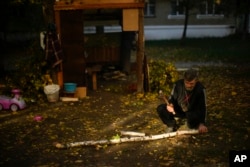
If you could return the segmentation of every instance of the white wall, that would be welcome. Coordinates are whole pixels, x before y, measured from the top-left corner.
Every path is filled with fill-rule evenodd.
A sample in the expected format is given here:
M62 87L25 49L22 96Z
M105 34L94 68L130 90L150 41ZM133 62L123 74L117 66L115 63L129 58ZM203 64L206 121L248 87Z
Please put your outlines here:
M189 25L187 28L187 37L189 38L193 38L214 37L224 37L235 33L235 28L229 25ZM156 26L144 26L145 40L156 40L175 39L180 39L182 35L184 29L182 25L161 26L160 26ZM122 31L121 27L117 26L105 26L104 31L105 32L107 33L112 32L120 32ZM84 33L87 34L91 33L95 33L95 27L85 27L84 29Z
M187 32L186 36L189 38L194 38L213 37L222 37L234 34L235 30L235 28L233 28L228 25L189 25L187 28ZM182 26L177 25L175 26L145 26L144 30L145 32L145 39L148 40L154 40L173 39L180 39L182 36L183 31L184 27Z

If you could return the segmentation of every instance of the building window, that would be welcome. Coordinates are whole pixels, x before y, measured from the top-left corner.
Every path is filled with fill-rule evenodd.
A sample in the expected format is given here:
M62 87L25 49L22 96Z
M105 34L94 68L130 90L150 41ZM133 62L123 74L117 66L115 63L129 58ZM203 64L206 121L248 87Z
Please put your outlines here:
M197 16L198 19L205 18L222 18L224 17L223 13L221 9L221 0L203 0L200 4L199 11L200 11L198 15Z
M185 8L183 2L183 0L171 0L171 12L168 16L168 19L184 19L185 17Z
M155 1L157 0L146 0L146 5L145 6L144 13L145 17L155 17Z

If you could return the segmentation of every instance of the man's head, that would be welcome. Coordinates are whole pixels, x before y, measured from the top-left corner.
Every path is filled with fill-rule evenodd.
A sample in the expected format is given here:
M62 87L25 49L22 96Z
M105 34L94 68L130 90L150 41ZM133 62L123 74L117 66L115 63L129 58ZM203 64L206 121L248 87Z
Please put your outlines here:
M194 69L191 68L189 69L186 71L185 70L184 77L184 81L185 87L187 91L192 91L196 84L198 80L198 72Z

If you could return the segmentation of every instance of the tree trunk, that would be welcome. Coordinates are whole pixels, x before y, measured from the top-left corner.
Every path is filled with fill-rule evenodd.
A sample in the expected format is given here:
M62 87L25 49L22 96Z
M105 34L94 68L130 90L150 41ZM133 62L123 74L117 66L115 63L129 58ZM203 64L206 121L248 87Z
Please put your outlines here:
M189 0L184 1L186 2L185 5L185 16L184 27L182 36L181 41L181 43L184 43L184 41L186 38L186 33L188 24L189 14L189 4L190 6L189 2L190 4Z
M250 6L250 2L249 1L245 2L248 4L246 4L247 8L246 6L246 11L244 15L243 27L243 31L242 38L243 40L247 39L247 36L249 32L248 33L249 25L249 15L250 9L249 11Z
M235 33L240 36L243 40L247 38L249 25L249 14L250 2L248 1L237 1L236 4L236 29Z
M183 130L174 132L169 133L165 133L156 135L146 135L143 133L134 132L128 131L130 132L123 131L122 130L121 135L129 135L129 137L124 137L120 138L120 137L108 140L108 139L101 140L95 141L89 141L75 142L64 144L58 143L54 143L54 146L58 148L67 148L83 146L98 145L103 145L108 144L106 145L117 144L127 142L146 141L158 140L161 139L168 138L180 135L194 134L198 134L199 133L198 130Z

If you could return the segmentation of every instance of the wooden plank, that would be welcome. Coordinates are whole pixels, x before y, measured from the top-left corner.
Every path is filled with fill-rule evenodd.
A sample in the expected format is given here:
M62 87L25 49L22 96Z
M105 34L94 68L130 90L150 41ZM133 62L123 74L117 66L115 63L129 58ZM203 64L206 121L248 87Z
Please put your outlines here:
M64 102L75 102L79 100L78 98L72 97L61 97L60 100Z
M140 1L138 0L73 0L73 3L88 4L98 4L113 3L136 3Z
M97 90L97 75L96 71L93 71L92 74L92 78L93 90Z
M58 37L61 44L61 20L60 13L62 12L58 11L55 11L54 14L55 16L56 30L59 37ZM63 76L63 65L61 62L60 67L60 69L57 73L57 82L58 82L57 84L61 87L59 88L63 88L63 81L64 83Z
M137 92L142 92L144 91L143 84L143 67L144 51L145 53L144 46L144 11L143 9L139 9L139 25L138 38L138 42L137 59Z
M60 39L61 37L61 22L60 18L61 20L60 15L60 11L56 11L54 12L55 18L56 30L59 35L59 40L62 40Z
M137 9L123 9L123 31L138 31L139 29L139 10Z
M83 37L83 15L82 11L78 10L80 11L60 11L61 27L61 38L64 56L63 63L64 73L63 77L64 81L69 82L74 82L78 84L86 83L85 82L85 59L83 55L84 55Z
M98 63L98 64L114 62L119 62L120 58L120 47L110 47L106 46L108 47L93 47L85 48L85 50L88 55L87 59L86 57L86 62L89 63L94 63L94 64Z
M138 3L112 3L94 4L56 4L54 5L54 9L55 11L60 10L74 10L91 9L116 9L133 8L144 8L144 3L140 3L142 2Z
M142 2L145 0L59 0L55 2L56 5L65 4L100 4L115 3L135 3Z

